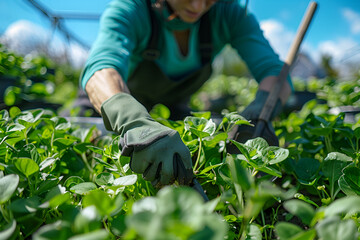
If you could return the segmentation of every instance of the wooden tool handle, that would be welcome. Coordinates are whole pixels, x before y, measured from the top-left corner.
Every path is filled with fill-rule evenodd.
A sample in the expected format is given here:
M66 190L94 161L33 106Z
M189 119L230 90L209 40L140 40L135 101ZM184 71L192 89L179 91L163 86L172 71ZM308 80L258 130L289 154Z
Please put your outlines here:
M254 133L254 137L261 136L265 123L269 121L272 113L277 102L279 98L280 92L282 89L289 73L290 68L294 61L299 49L305 35L313 17L318 5L315 1L310 2L306 12L299 27L295 38L290 48L287 56L276 83L272 88L264 106L260 114L259 120Z

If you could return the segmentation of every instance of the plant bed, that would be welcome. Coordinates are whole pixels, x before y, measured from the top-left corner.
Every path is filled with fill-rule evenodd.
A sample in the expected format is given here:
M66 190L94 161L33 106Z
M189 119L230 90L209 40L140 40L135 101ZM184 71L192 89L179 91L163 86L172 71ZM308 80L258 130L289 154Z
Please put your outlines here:
M344 115L319 115L309 114L304 120L297 137L292 140L287 136L283 136L289 144L286 148L268 146L265 140L260 138L241 143L234 142L241 154L227 154L226 147L229 133L235 125L248 124L247 120L235 113L224 114L221 122L215 124L210 117L210 112L195 113L181 121L167 121L166 107L159 105L151 113L154 119L178 131L193 156L194 173L211 201L204 203L200 195L193 189L175 184L158 190L129 169L129 158L120 156L119 137L112 134L97 134L96 126L82 128L48 110L21 111L16 108L0 111L0 173L1 239L62 239L79 238L102 239L272 239L290 239L294 238L313 239L320 238L339 239L340 230L346 233L346 239L358 239L357 225L360 208L360 185L355 184L359 171L359 128L352 129L344 121ZM275 182L270 181L268 177L277 177ZM259 172L267 173L257 178ZM311 141L317 145L311 146Z

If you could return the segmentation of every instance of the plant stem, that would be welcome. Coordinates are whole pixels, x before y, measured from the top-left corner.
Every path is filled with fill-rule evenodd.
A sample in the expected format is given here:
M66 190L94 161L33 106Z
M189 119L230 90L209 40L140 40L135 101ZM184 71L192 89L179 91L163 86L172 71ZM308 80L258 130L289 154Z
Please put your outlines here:
M264 227L266 224L264 214L263 208L261 211L261 217L263 225ZM269 239L267 237L267 232L268 231L264 230L265 239Z
M93 170L89 164L86 157L85 153L83 153L82 155L81 153L81 158L83 161L85 165L88 169L90 173L90 177L89 175L90 180L93 180Z
M194 166L194 171L196 172L198 171L197 167L199 163L202 150L202 139L200 136L199 141L199 147L197 159Z
M9 215L10 215L4 205L5 204L0 204L0 211L2 215L7 223L10 223L11 220Z
M325 138L325 142L326 148L328 152L328 153L333 152L333 149L331 143L331 137L326 136Z

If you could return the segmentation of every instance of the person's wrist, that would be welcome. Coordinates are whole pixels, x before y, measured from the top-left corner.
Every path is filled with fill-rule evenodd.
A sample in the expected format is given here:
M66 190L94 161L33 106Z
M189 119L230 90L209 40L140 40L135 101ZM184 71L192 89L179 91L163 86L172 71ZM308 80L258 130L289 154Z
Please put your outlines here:
M137 101L134 97L129 94L125 93L117 93L106 100L102 103L101 108L101 113L106 129L119 133L121 132L121 129L124 124L134 121L138 119L151 119L151 118L145 107Z

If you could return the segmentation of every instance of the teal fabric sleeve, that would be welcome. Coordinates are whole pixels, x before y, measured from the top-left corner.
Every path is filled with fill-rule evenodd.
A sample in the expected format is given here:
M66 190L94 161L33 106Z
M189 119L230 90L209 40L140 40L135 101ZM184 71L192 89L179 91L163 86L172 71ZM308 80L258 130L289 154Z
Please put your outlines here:
M232 4L219 4L215 12L213 10L213 18L216 19L215 24L216 24L215 28L217 32L212 36L220 42L230 43L233 48L237 51L240 57L244 60L253 76L257 82L261 82L261 80L268 76L278 76L284 63L279 58L270 45L268 41L264 36L259 24L254 15L248 11L246 14L244 8L238 3L236 2ZM288 81L292 89L294 89L289 75Z
M148 12L145 0L113 0L109 5L107 9L102 16L100 26L98 37L93 45L81 77L81 84L84 89L86 84L89 79L95 72L104 68L115 68L126 82L128 77L142 60L142 52L146 49L150 34L150 25ZM218 2L210 9L210 15L212 30L213 47L214 47L212 55L214 57L219 53L226 44L230 44L239 53L240 57L244 60L255 79L259 82L265 77L279 74L283 64L266 39L265 39L258 23L254 16L250 14L245 15L244 9L240 4L238 0L231 3L224 3ZM201 66L198 45L198 22L191 27L189 53L187 58L180 55L175 38L171 34L160 21L161 32L160 37L162 56L156 62L163 71L173 79L186 75L196 70ZM290 76L288 80L292 87ZM157 15L161 22L161 16Z
M81 78L81 84L84 90L86 85L86 84L92 75L97 71L106 68L113 68L117 70L124 80L126 80L128 75L129 62L138 62L142 60L139 57L141 49L145 49L150 35L150 24L148 12L146 8L146 2L143 0L113 0L108 6L102 15L100 21L100 27L98 35L89 53Z

